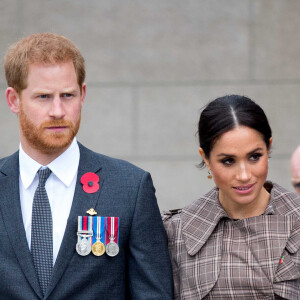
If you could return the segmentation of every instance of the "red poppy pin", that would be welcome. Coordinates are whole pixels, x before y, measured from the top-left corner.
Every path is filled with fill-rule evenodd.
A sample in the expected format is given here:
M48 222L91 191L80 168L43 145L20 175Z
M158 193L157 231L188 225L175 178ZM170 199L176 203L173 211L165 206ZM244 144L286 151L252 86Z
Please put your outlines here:
M97 174L90 172L86 173L81 177L81 182L83 185L83 190L87 193L94 193L98 191L99 189L99 178Z

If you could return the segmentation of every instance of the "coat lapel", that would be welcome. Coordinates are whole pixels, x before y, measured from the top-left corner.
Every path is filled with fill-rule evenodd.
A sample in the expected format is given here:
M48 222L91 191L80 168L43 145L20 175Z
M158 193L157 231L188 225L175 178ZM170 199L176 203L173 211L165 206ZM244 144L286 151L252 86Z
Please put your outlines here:
M6 162L1 166L0 171L2 173L0 177L0 208L4 222L12 248L15 253L22 270L28 281L38 296L42 299L42 295L30 252L27 241L23 221L20 202L19 187L19 156L17 151L15 154L7 158Z
M204 266L210 272L204 273L200 270L196 271L201 275L194 278L195 290L198 290L199 294L198 296L202 299L211 289L215 284L218 278L221 267L223 231L223 222L219 223L220 219L227 217L226 213L218 203L218 189L214 189L202 198L182 210L182 232L183 238L187 251L190 256L189 259L194 261L194 265ZM190 270L186 271L187 276L190 276ZM214 232L216 226L220 226L216 232Z
M71 209L63 239L53 271L53 276L45 296L47 298L55 287L62 276L65 270L68 266L74 254L78 255L76 251L77 236L78 216L87 215L86 211L92 208L96 208L97 204L104 182L100 175L101 167L99 161L94 153L86 148L79 144L80 150L80 159L75 190L73 201ZM96 193L89 194L83 191L82 185L80 181L81 177L88 172L95 172L99 177L99 189Z
M182 228L183 236L186 246L189 255L194 256L203 246L211 235L216 226L221 218L228 216L216 200L218 198L218 194L217 189L214 189L200 199L182 210Z

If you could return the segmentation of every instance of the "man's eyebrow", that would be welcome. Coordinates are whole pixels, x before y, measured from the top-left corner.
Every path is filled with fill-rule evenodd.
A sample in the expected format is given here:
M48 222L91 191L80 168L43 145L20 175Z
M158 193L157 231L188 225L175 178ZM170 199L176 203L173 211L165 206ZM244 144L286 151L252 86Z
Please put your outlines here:
M50 90L44 89L35 89L37 90L33 90L33 94L49 94L52 92Z
M259 147L255 149L250 151L250 152L247 153L247 155L250 155L258 151L262 151L264 149L260 147ZM231 157L235 157L235 155L231 154L223 153L221 153L216 156L220 157L218 156Z
M67 88L65 89L64 89L60 92L63 93L75 93L76 92L76 88Z

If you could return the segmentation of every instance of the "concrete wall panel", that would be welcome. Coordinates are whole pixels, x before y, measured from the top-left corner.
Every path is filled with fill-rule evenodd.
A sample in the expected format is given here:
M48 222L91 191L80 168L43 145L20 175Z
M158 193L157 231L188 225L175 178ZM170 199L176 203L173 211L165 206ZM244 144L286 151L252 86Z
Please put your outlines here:
M220 79L226 78L231 79L247 78L248 52L248 0L228 0L226 5L222 5L222 0L198 1L194 0L184 1L169 1L165 0L143 1L121 1L117 0L107 1L102 0L85 2L77 0L61 1L57 0L44 2L37 0L31 0L32 6L24 6L24 34L40 31L54 31L68 36L76 43L87 57L88 81L115 82L170 81Z
M131 121L132 119L132 109L133 103L131 89L127 88L88 88L82 116L82 122L78 138L82 143L96 151L111 156L127 156L132 154L133 132Z
M201 107L210 100L223 95L235 93L249 96L264 108L273 129L274 142L270 164L269 178L290 189L289 159L292 152L300 142L299 129L300 69L298 56L300 52L299 25L300 3L296 0L196 0L178 1L157 0L149 1L125 0L90 0L42 1L2 0L0 6L0 56L4 55L8 45L25 35L36 32L51 31L67 36L78 46L86 59L88 88L78 140L98 152L128 160L150 171L156 186L159 204L162 209L181 207L197 198L214 184L206 179L206 170L198 170L195 166L200 160L197 150L198 144L195 134ZM1 119L0 134L1 138L0 157L5 156L15 151L19 145L17 118L8 109L5 99L5 80L1 69L0 74L0 115Z
M300 2L296 0L291 0L287 1L281 0L256 0L255 3L255 44L256 48L255 79L278 79L282 80L291 79L300 79L300 62L299 58L300 48L300 21L299 17L300 11Z

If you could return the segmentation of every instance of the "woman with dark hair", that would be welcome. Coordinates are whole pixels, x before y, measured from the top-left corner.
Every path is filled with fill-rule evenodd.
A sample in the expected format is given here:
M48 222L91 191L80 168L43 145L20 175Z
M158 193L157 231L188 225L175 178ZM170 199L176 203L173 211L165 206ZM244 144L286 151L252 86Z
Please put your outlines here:
M198 129L200 146L199 152L203 160L200 166L208 168L208 178L213 178L216 187L198 200L181 210L166 212L163 217L169 240L169 249L173 267L175 299L300 299L300 197L274 183L266 181L268 170L268 162L272 141L272 133L265 113L257 104L248 98L236 95L231 95L216 99L208 104L201 114Z

